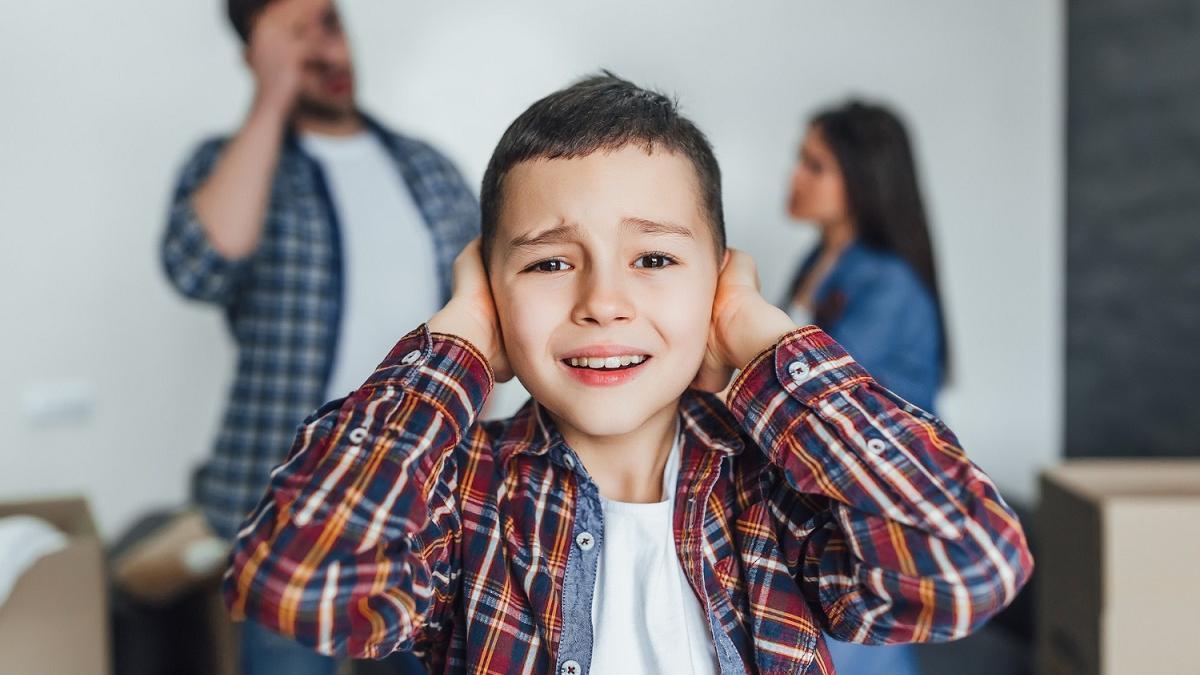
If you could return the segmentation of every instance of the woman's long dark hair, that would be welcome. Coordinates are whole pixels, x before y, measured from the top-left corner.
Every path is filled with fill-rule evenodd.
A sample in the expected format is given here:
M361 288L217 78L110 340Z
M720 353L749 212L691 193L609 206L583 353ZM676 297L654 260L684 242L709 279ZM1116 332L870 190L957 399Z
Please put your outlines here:
M938 285L932 244L908 135L899 118L885 107L851 100L840 106L819 112L811 119L811 126L817 130L836 158L843 177L848 210L856 228L858 239L867 246L896 253L914 269L933 297L937 308L942 350L941 359L944 370L948 370L949 349L944 312Z

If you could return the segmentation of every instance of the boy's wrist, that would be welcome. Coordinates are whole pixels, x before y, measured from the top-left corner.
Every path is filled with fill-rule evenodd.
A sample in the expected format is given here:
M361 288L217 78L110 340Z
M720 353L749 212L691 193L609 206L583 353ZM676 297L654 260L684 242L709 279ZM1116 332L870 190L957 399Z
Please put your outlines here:
M772 347L784 336L798 327L785 312L764 301L764 306L745 322L740 322L729 342L731 366L735 368L744 369L758 354Z
M467 341L488 361L489 365L493 365L496 359L495 338L480 322L459 309L452 301L436 313L428 320L427 325L430 332L453 335Z

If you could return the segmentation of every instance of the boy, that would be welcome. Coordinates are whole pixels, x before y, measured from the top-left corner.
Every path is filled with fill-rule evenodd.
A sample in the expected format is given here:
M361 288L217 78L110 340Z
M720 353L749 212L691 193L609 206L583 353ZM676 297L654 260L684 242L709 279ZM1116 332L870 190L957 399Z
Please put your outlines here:
M752 261L725 246L718 165L705 138L665 97L606 74L581 81L534 104L507 129L489 164L482 187L483 237L456 261L454 297L427 324L404 336L362 388L314 413L301 430L289 460L273 474L268 494L243 527L226 582L231 609L325 652L379 657L398 649L423 653L434 672L544 673L670 672L832 672L822 630L838 639L874 643L946 640L965 636L1011 600L1033 568L1023 532L987 477L971 463L942 422L882 389L835 343L815 327L798 328L759 294ZM516 374L534 399L510 420L482 423L475 420L494 381ZM725 404L708 392L724 388L734 368L742 368Z

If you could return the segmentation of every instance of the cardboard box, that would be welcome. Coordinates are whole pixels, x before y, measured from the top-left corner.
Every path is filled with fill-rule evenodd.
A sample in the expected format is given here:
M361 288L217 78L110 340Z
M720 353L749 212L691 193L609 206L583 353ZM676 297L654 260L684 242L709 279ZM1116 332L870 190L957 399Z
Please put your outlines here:
M43 518L68 536L69 542L65 549L42 558L20 578L0 610L0 673L36 673L40 675L106 675L110 672L109 636L103 549L85 500L69 499L0 504L0 517L25 514Z
M1200 674L1197 646L1200 635L1200 460L1184 459L1125 460L1074 460L1042 474L1041 501L1035 523L1039 534L1037 658L1038 672L1047 675L1121 675L1147 673Z

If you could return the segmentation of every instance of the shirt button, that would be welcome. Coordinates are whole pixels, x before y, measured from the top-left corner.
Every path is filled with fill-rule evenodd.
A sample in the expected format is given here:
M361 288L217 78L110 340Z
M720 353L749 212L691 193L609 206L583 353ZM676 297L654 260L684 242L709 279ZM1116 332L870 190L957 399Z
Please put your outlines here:
M402 357L401 362L404 365L411 365L416 363L421 358L421 354L420 350L412 350Z
M787 369L789 374L794 381L801 382L808 378L810 371L808 364L803 359L796 359L789 363Z
M564 454L563 460L568 468L574 470L576 465L576 462L573 456L569 454Z
M870 451L877 454L882 452L886 449L886 445L884 441L878 438L872 438L867 441L867 446Z
M579 663L573 660L568 660L562 663L560 670L560 675L582 675L582 669Z
M581 550L585 551L589 551L595 546L595 541L591 534L587 532L582 532L577 536L576 541Z
M367 437L367 432L365 428L361 427L357 427L350 432L349 439L352 443L357 444L361 443Z

